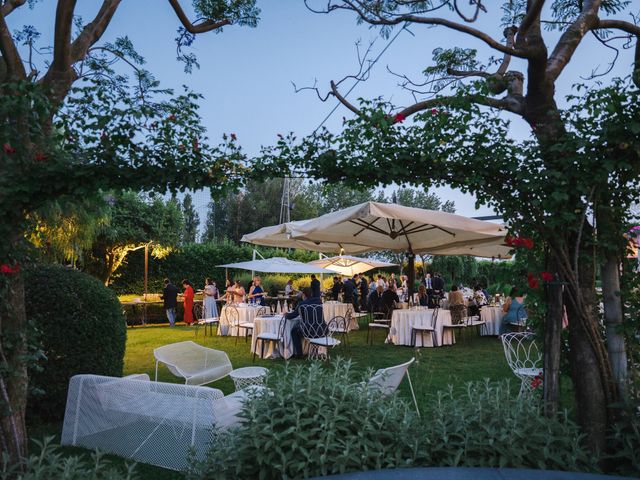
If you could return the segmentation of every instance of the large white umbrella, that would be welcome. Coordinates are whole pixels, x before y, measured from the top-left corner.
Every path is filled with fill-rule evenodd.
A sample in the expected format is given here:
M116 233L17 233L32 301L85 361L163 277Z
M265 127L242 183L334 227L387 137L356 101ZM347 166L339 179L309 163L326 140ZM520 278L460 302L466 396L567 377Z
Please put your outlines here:
M344 255L326 258L323 258L309 262L308 264L317 266L328 269L345 276L351 276L368 271L375 268L381 268L397 266L396 264L378 261L371 259Z
M252 260L248 261L218 265L218 267L230 268L271 273L286 273L309 274L333 274L334 272L317 266L295 261L282 257L272 257L272 258Z

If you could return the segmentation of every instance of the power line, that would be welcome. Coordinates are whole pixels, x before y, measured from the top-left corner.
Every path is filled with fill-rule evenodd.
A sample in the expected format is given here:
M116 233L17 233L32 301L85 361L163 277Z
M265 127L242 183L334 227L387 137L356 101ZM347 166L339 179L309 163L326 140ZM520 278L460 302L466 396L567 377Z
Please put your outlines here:
M394 42L398 37L406 28L406 22L401 29L395 34L387 44L370 64L366 70L358 77L353 85L343 96L345 99L349 95L362 80L365 75L370 72L373 67L382 56ZM333 114L341 104L339 100L334 107L316 128L312 134L315 134Z

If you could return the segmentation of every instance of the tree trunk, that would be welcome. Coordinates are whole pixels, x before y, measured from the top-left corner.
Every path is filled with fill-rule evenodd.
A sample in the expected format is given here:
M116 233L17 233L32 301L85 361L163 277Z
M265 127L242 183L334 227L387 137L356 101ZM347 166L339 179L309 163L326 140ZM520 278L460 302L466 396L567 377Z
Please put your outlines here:
M0 349L0 360L2 364L2 374L0 380L0 402L3 412L0 421L2 451L7 453L12 463L18 462L27 456L27 436L25 418L28 384L26 357L28 353L26 333L26 317L24 287L24 279L21 273L6 275L7 286L4 302L6 306L0 317L1 344Z
M608 255L604 263L601 267L601 275L603 295L605 327L606 329L606 342L608 355L614 381L616 384L620 399L625 397L627 374L627 359L624 335L620 331L623 321L622 303L620 293L620 283L619 260L615 255Z
M554 281L547 287L547 303L548 307L545 327L544 350L544 370L543 395L545 415L551 418L557 414L559 405L560 383L560 368L561 342L563 311L563 301L562 286L557 280L556 275L554 275Z

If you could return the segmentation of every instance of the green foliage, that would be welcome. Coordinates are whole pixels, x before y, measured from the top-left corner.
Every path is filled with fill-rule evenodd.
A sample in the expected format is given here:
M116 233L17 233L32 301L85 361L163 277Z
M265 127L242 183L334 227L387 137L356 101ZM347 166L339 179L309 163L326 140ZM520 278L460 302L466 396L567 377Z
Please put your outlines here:
M31 454L24 462L11 464L4 457L0 471L0 480L47 480L54 479L77 480L132 480L136 478L133 465L128 465L124 467L117 467L98 452L93 453L90 457L86 455L79 455L69 456L62 453L60 448L52 443L54 437L49 437L39 441L34 441L37 448L37 453Z
M31 385L45 393L28 401L30 409L48 418L58 419L63 415L70 376L83 373L117 376L122 374L126 337L126 328L121 306L116 296L96 279L82 272L55 265L40 265L27 271L26 292L27 317L37 328L37 338L47 359L42 365L42 369L35 369L30 372Z
M185 243L194 243L196 240L198 226L200 222L198 213L196 211L193 204L193 197L189 194L185 194L182 204L182 213L184 220L184 232L182 236L182 241Z
M336 361L326 369L316 363L309 366L286 367L269 378L270 390L261 392L245 406L242 415L246 420L236 431L221 435L212 448L208 460L191 478L301 478L375 469L426 466L502 467L589 471L596 470L595 460L582 447L578 427L564 414L552 419L542 416L536 396L518 399L507 383L469 383L462 394L451 387L438 393L421 419L417 417L408 404L396 396L385 398L367 388L353 372L350 362Z

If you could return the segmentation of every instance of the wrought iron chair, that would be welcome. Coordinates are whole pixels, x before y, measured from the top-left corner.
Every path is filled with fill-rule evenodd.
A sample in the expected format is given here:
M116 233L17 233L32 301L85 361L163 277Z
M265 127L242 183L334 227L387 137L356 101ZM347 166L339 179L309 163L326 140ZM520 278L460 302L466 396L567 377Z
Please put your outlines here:
M459 330L461 339L462 339L462 333L466 327L467 310L465 305L454 305L450 306L449 310L451 314L451 324L443 324L443 338L446 331L451 331L455 340L455 332Z
M387 338L390 327L392 313L393 309L383 305L383 311L373 312L373 320L368 323L367 336L367 343L373 346L374 334L375 330L382 330L387 332L384 338Z
M308 345L308 359L317 359L330 360L329 349L341 344L340 340L333 338L333 334L337 324L332 320L326 323L324 322L322 305L304 305L300 307L300 314L301 320L300 325L303 336Z
M236 336L236 340L235 344L237 345L238 339L242 330L244 330L245 344L248 340L248 336L253 335L254 326L254 322L240 322L238 325L238 336ZM267 307L263 306L257 308L255 316L263 316L267 314Z
M278 325L278 329L276 333L268 332L263 332L257 335L255 340L256 342L255 348L253 356L253 362L255 362L256 353L258 346L259 341L261 350L260 358L264 358L265 343L270 344L274 343L274 349L278 350L280 344L284 344L284 331L286 323L286 318L283 314Z
M205 338L207 335L207 326L209 329L212 336L214 324L219 330L219 317L205 318L205 311L203 303L195 303L193 307L193 311L195 322L195 336L197 339L200 327L204 327L204 332Z
M506 360L514 375L521 380L521 385L519 393L519 397L534 390L535 386L533 384L536 377L541 378L543 370L540 366L542 362L542 352L539 350L535 341L535 335L530 332L514 332L501 335L501 339L503 346Z
M345 317L340 316L336 316L328 322L328 327L332 329L333 334L341 337L341 341L344 347L346 353L348 349L349 345L348 335L349 331L349 320ZM349 311L347 311L347 315L349 315Z

